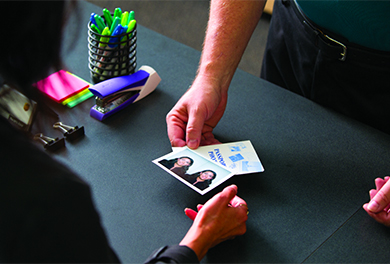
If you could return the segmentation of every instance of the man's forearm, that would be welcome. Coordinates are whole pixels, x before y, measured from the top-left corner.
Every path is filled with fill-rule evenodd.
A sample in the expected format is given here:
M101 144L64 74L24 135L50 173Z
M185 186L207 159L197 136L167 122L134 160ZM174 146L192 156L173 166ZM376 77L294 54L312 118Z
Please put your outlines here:
M227 90L231 80L254 30L261 16L266 1L258 0L212 0L210 6L210 15L198 72L198 76L214 83L214 86L224 90Z

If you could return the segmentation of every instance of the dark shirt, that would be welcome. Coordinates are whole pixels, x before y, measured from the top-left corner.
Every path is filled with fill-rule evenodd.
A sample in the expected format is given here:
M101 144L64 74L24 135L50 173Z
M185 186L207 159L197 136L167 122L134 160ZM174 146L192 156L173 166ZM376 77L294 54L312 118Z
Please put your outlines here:
M196 182L199 175L199 173L194 173L196 174L185 174L181 176L181 177L189 182L189 183L194 184ZM197 184L193 185L201 190L202 190L206 189L210 184L208 180L205 181L196 183Z
M110 246L102 227L100 217L94 206L89 186L68 168L53 159L46 153L30 142L26 136L12 127L6 120L0 117L0 158L1 162L0 193L0 263L17 262L21 263L34 262L45 262L62 263L69 262L86 263L90 262L101 263L113 263L120 261ZM186 247L174 246L166 247L162 253L153 255L149 259L150 263L163 263L198 262L196 255L192 250Z
M187 169L183 167L173 167L175 168L171 168L170 170L179 176L182 177L186 174Z

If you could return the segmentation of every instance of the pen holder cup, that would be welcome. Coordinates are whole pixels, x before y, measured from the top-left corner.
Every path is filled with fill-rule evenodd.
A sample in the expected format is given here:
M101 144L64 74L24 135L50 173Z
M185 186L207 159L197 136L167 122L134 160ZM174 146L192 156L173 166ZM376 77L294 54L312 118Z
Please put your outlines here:
M136 27L130 32L113 37L109 37L99 34L92 30L91 25L91 21L88 24L88 39L89 61L89 69L93 83L97 83L111 78L131 74L135 72L136 66L136 38L137 32Z

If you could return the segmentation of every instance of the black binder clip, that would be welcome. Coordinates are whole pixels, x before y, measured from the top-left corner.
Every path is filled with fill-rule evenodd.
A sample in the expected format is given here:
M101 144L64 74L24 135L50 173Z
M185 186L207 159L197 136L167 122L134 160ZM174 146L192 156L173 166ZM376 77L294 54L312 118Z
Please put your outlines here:
M40 133L41 134L37 134L34 136L34 140L40 141L44 144L44 148L50 151L54 151L59 149L65 147L65 143L64 138L59 139L57 138L52 138L45 136L44 135Z
M60 122L58 122L54 124L53 127L62 130L63 133L64 131L64 137L65 135L66 139L71 141L76 139L84 135L85 134L83 126L79 127L78 126L72 127L64 124Z

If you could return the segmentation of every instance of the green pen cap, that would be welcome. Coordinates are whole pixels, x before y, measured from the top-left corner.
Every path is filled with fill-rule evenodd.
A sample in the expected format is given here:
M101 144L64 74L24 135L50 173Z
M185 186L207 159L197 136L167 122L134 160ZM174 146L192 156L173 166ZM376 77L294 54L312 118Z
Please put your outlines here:
M135 21L134 19L130 21L128 25L127 33L128 33L134 30L136 23L136 19Z
M99 28L94 24L91 23L91 26L90 26L93 31L98 34L101 34L101 32ZM100 38L98 36L95 37Z
M124 26L126 26L128 23L129 12L127 11L126 11L122 13L121 21L121 25Z
M108 36L106 37L101 37L100 42L104 42L99 44L100 47L104 47L107 46L108 42L109 42L111 33L108 27L105 27L101 35Z
M129 15L128 21L132 21L131 20L135 19L135 12L134 11L130 11L129 14Z
M110 28L112 24L113 20L110 12L107 8L104 8L103 11L103 15L106 21L107 26Z
M111 26L110 31L112 34L119 23L120 25L121 19L122 18L117 17L116 16Z
M96 14L94 17L97 25L100 31L101 31L105 28L105 24L103 19L98 15Z
M118 8L115 8L114 14L114 18L118 17L121 18L122 16L122 11L120 7L116 7Z

